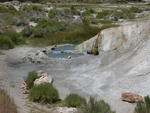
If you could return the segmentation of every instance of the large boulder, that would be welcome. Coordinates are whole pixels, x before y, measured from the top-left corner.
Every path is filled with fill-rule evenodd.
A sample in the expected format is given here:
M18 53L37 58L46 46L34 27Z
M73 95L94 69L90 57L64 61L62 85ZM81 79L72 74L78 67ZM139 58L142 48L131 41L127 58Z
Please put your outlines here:
M128 92L127 93L123 93L122 96L122 100L127 102L134 103L143 102L143 97L137 94L132 93Z
M47 76L48 76L47 72L46 72L42 70L38 70L40 71L36 71L38 77Z
M50 76L41 76L40 78L35 80L34 83L34 85L39 85L44 83L48 83L52 84L53 82L53 78Z

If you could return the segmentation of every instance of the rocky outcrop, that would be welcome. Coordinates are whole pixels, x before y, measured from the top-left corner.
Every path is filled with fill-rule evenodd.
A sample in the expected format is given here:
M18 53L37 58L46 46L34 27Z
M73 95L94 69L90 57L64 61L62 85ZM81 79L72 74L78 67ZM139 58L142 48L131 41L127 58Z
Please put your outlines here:
M43 60L48 58L48 56L43 52L38 50L37 52L33 52L33 51L29 53L24 57L22 58L23 62L34 63L45 63L45 60Z
M95 41L98 35L96 35L96 36L92 38L77 46L76 49L82 52L85 52L92 49L93 44Z
M53 78L49 75L47 76L43 76L38 79L37 78L34 82L34 85L39 85L44 83L48 83L52 84L53 82Z
M126 50L135 46L146 37L148 37L150 34L150 22L148 21L144 21L146 22L140 22L128 23L125 25L117 27L106 29L102 31L101 31L100 35L101 41L99 43L99 52L102 51L106 52L110 51L117 50L121 49L121 51ZM81 51L84 51L91 48L93 44L96 39L97 36L96 36L92 38L79 45L78 45L77 49Z
M48 83L52 84L54 80L49 74L48 76L48 73L42 70L38 70L40 71L36 71L37 75L39 78L34 81L34 85L39 85L44 83ZM29 93L29 90L26 83L24 82L23 82L20 87L21 90L23 94L25 94Z
M137 94L132 93L128 92L130 93L126 92L128 93L123 93L122 96L122 100L127 102L134 103L143 102L143 97Z
M47 72L46 72L42 70L38 70L40 71L36 71L38 77L47 76L48 76Z
M44 83L48 83L52 84L53 82L53 78L49 75L48 74L48 73L42 70L38 70L40 71L36 71L38 76L39 77L41 78L39 78L34 81L34 85L39 85Z

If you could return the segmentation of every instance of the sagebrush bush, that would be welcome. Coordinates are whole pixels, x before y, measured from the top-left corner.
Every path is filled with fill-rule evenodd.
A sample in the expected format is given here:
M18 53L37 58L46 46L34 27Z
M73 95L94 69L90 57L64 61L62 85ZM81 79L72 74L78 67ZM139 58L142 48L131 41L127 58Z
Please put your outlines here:
M28 27L30 26L26 27L23 31L22 30L23 36L27 36L33 38L43 38L47 37L52 34L56 32L63 31L67 28L66 27L64 23L55 21L55 20L44 19L39 21L37 26L35 27Z
M17 12L15 8L13 6L9 5L10 6L5 6L1 5L0 8L0 13L16 13Z
M79 107L84 105L86 100L82 97L76 94L70 94L65 98L64 102L65 100L65 105L68 107Z
M88 9L82 14L85 16L89 16L94 13L96 12L92 9Z
M48 13L49 18L54 18L58 13L59 12L55 9L52 9L49 14Z
M8 31L3 34L4 35L10 38L15 45L23 44L24 42L24 40L22 36L18 33L14 31Z
M7 31L2 34L0 34L0 49L10 49L14 48L15 45L17 45L25 43L25 42L21 35L17 33L14 31Z
M34 5L25 5L21 7L23 11L31 12L32 11L37 11L42 12L43 10L40 6Z
M7 36L0 35L0 49L10 49L14 48L14 44L12 40Z
M46 103L51 104L57 102L59 99L59 95L57 89L53 87L53 85L48 83L44 83L39 85L33 86L33 87L29 92L29 99L34 102L40 102L38 103L48 104Z
M87 113L114 113L116 112L112 111L109 105L110 104L108 104L102 100L98 101L97 102L94 98L90 97L89 101L86 103L83 109L84 112Z
M150 113L150 97L148 96L147 95L144 99L144 102L137 103L136 107L135 108L134 113Z
M59 44L65 44L70 43L75 44L79 44L86 40L87 40L92 37L96 35L100 30L101 29L97 27L85 26L78 26L74 27L73 29L73 27L68 30L63 31L59 32L53 33L49 36L45 38L37 38L39 39L35 38L33 40L33 38L29 40L32 46L34 45L35 46L41 46Z
M102 11L97 14L97 18L104 18L112 13L110 12L112 11L106 10L104 10Z
M25 81L25 82L27 85L28 89L31 89L33 87L34 83L34 81L38 78L39 78L36 72L32 71L34 72L29 72L27 77Z
M119 18L126 19L133 19L135 17L135 13L139 12L140 10L140 9L136 7L133 7L129 8L124 8L119 11L116 11L112 13L112 16L115 18L121 19Z

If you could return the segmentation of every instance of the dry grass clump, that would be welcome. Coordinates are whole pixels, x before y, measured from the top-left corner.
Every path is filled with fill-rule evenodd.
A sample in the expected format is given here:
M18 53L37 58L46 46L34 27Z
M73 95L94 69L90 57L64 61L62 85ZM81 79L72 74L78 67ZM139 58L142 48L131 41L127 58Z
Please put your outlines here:
M0 89L0 113L17 113L17 107L16 106L10 97L6 94L4 90Z

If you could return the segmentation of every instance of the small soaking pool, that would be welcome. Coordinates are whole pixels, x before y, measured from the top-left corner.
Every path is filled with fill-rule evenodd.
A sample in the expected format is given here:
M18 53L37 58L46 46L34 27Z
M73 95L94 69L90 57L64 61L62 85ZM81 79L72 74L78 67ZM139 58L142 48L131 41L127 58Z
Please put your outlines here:
M82 55L82 54L66 53L67 52L63 53L57 53L49 54L48 57L51 58L68 58L71 57L69 58L78 57ZM76 46L74 45L65 45L63 46L58 47L54 48L53 47L53 51L60 51L60 52L69 50L70 51L74 51Z
M73 45L64 45L66 46L57 47L52 50L55 51L60 51L71 50L75 50L75 47L77 46Z

